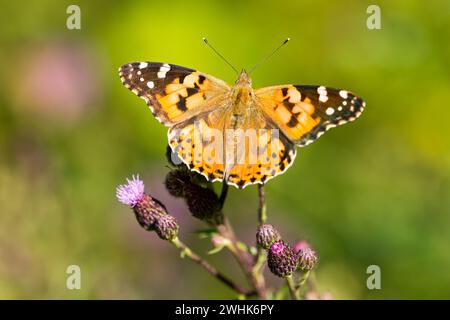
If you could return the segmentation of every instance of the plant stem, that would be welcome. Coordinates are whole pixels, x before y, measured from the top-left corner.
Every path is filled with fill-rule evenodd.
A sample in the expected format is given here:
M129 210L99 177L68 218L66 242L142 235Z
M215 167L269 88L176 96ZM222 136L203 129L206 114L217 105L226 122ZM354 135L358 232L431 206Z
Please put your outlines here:
M265 192L264 185L262 184L258 184L259 205L258 212L258 220L260 225L266 223L267 217L267 213L265 196Z
M267 290L264 281L261 281L260 277L257 276L254 271L254 257L248 252L244 250L240 247L233 229L228 219L224 216L224 223L217 226L219 233L224 237L230 240L231 243L229 247L231 252L244 272L248 280L252 286L255 290L257 295L262 299L267 299Z
M258 222L260 226L266 222L267 218L266 207L265 194L264 185L260 184L262 185L258 185L258 196L259 200L258 215ZM264 265L267 255L264 249L260 247L256 244L258 249L255 261L256 260L254 268L254 272L259 279L264 283L265 281L262 273Z
M257 273L254 268L255 264L254 257L246 250L242 248L228 219L222 214L223 220L221 224L216 225L217 229L222 236L230 241L230 245L228 247L245 274L249 282L254 289L257 295L262 299L267 299L267 291L262 274ZM222 185L222 189L219 200L222 209L228 193L228 184L224 181Z
M297 288L298 288L299 291L304 285L311 273L311 272L309 269L308 271L302 272L302 273L299 279Z
M214 267L195 253L182 242L177 238L175 238L170 242L178 249L187 257L201 266L209 273L223 283L238 293L247 296L253 295L253 292L234 283L234 282L224 275Z
M296 288L296 286L292 275L291 275L287 277L286 276L286 280L291 296L292 300L298 300L300 299L299 292Z
M223 180L222 189L219 200L220 202L220 208L222 209L228 193L228 184L224 181Z

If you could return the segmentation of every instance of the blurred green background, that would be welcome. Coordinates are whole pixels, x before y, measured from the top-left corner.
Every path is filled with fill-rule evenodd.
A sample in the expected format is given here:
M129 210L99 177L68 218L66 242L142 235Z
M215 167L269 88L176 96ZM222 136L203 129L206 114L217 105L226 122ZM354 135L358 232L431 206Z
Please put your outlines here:
M286 83L327 85L354 91L367 101L367 109L356 122L333 130L313 144L299 150L295 163L285 174L267 183L269 221L279 228L288 242L306 238L317 249L322 259L316 274L320 290L340 299L450 298L450 130L448 122L450 115L450 2L446 1L212 1L138 1L134 2L76 1L81 9L81 30L66 29L67 8L73 1L32 1L2 2L0 42L0 298L139 298L233 298L233 293L188 261L180 260L174 248L139 227L131 211L116 201L115 186L134 173L140 173L150 193L164 202L182 224L181 238L203 254L212 246L198 240L193 232L204 225L190 217L185 205L167 194L162 183L167 170L165 156L166 128L155 120L144 103L122 86L116 70L124 63L141 60L170 62L200 70L233 83L235 74L200 41L204 35L238 68L251 66L288 36L292 41L252 76L255 87ZM225 208L240 237L253 243L256 224L257 191L253 186L241 191L232 189ZM66 267L72 264L81 266L82 290L66 290ZM368 30L366 9L371 3L381 6L382 30ZM382 290L368 291L366 268L373 264L380 265ZM225 273L240 275L226 253L210 257ZM269 282L278 286L281 281L268 274Z

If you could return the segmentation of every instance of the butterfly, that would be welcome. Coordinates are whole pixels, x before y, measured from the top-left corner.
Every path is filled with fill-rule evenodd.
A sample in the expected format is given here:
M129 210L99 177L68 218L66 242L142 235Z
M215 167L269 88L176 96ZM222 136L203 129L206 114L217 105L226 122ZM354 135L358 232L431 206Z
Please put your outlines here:
M220 79L196 70L172 64L156 62L133 62L119 67L119 75L123 85L145 101L156 119L168 127L168 141L171 149L191 170L200 173L210 181L224 181L228 184L241 188L251 184L263 184L272 178L286 171L295 159L297 146L305 146L313 142L329 129L354 120L359 117L365 107L365 101L348 91L313 85L276 85L253 90L251 77L244 69L232 87Z

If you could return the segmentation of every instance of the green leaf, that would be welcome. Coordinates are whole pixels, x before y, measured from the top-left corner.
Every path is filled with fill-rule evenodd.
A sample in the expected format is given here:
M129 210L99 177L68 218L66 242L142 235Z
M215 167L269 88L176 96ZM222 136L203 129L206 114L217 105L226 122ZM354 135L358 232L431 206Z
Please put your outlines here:
M209 255L215 254L219 252L224 248L226 247L225 245L221 245L221 246L216 247L206 253Z
M210 238L216 234L218 234L218 232L216 228L206 228L204 229L200 229L196 231L194 231L195 235L196 233L200 239Z

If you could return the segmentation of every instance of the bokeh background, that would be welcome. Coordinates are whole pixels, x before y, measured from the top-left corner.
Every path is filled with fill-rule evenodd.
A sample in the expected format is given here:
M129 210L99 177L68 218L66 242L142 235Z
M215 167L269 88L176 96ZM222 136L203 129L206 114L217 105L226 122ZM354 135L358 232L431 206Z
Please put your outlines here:
M0 298L44 298L85 299L130 298L163 299L232 298L234 294L190 262L179 259L178 253L167 243L140 228L130 210L116 201L115 186L134 173L140 173L150 193L164 202L182 224L181 238L202 254L212 248L193 233L204 225L190 217L184 204L168 195L162 183L168 170L165 158L166 129L153 118L145 104L122 86L117 73L118 66L131 61L164 61L198 69L233 83L235 75L200 39L205 35L235 66L248 68L288 36L292 41L252 76L255 87L285 83L319 84L352 90L367 100L367 109L358 121L332 130L312 145L301 149L292 168L267 184L269 221L277 226L289 242L304 238L314 245L322 259L316 275L319 289L339 299L363 299L450 298L450 126L450 41L450 3L446 1L214 1L41 1L2 2L0 40ZM225 208L240 237L253 243L256 221L257 194L255 186L239 191L232 189ZM73 263L82 267L82 290L66 290L66 268ZM381 6L382 30L368 30L366 9L371 3ZM367 266L380 265L382 289L371 291L366 288ZM66 29L67 7L72 3L81 7L81 30ZM222 270L239 278L239 272L226 253L210 257ZM268 274L270 283L278 286L281 281Z

